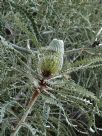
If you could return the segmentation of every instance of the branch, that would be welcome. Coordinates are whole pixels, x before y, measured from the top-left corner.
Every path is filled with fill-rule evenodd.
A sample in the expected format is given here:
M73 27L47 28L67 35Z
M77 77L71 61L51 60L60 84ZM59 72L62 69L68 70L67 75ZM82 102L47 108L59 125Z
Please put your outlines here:
M32 108L32 107L38 98L38 97L40 94L40 90L38 89L36 89L36 92L35 90L30 101L27 107L26 111L19 122L14 131L11 135L12 136L16 136L16 135L21 127L22 127L22 125L25 121Z
M34 53L38 53L37 52L34 48L31 50L23 48L9 42L4 39L6 38L3 38L0 34L0 40L3 45L9 48L18 50L19 51L29 54L31 54L32 50Z

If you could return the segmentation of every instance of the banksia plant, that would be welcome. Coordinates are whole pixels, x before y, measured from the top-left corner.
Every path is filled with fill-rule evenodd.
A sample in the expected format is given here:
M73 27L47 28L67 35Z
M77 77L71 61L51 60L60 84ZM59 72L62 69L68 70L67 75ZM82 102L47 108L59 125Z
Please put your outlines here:
M0 0L0 136L72 136L102 136L102 62L102 31L101 22L102 12L101 14L102 7L101 3L98 1L66 0L60 1L43 0L45 1L37 0ZM65 43L60 39L53 39L57 37L64 39ZM52 38L52 41L48 40ZM46 45L43 48L42 45ZM45 44L50 42L50 44Z
M54 39L53 39L49 45L42 53L39 61L38 68L39 71L43 78L46 79L44 78L49 78L59 73L62 68L63 64L64 47L64 42L62 40Z

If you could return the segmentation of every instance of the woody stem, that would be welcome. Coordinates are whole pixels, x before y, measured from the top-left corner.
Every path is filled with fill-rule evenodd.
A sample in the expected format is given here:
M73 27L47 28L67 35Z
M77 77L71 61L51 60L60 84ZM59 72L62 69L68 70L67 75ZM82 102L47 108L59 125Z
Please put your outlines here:
M30 100L25 112L18 124L15 128L14 132L10 135L12 136L16 136L16 135L21 127L22 125L22 123L24 123L26 119L32 108L32 107L38 98L40 94L40 90L38 89L36 89L36 92L35 90L32 96L31 100Z

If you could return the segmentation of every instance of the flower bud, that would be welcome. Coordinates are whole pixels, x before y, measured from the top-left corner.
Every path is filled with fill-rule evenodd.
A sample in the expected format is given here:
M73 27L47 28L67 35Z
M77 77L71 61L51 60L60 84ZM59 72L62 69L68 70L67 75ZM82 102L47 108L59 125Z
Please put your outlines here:
M39 66L39 71L43 78L49 78L59 73L62 68L63 64L64 47L64 44L62 40L53 39L49 45L42 53L41 58L40 57L38 68Z

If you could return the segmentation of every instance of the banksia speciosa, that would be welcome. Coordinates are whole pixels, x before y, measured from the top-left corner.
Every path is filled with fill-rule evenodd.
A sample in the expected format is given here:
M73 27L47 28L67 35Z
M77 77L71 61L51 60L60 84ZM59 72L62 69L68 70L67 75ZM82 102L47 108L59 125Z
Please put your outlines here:
M64 44L62 40L53 39L49 45L46 49L42 51L42 54L39 61L38 68L40 73L44 79L49 78L59 73L62 68L63 64L64 47Z

